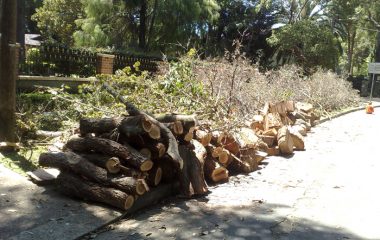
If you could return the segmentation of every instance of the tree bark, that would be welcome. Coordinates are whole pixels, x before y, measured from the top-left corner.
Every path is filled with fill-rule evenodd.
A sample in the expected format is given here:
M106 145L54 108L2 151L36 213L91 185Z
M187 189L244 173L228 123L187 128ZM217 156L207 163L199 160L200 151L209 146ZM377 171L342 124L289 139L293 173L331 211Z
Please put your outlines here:
M150 46L153 36L154 23L155 23L156 14L158 6L158 0L155 0L154 3L153 11L149 27L147 43L148 50L150 47Z
M39 163L41 166L58 168L63 171L70 171L79 175L81 175L95 182L100 183L105 183L108 181L107 174L106 170L93 164L86 159L79 155L73 152L68 151L66 152L54 152L42 153L39 158Z
M17 0L2 0L1 28L0 58L0 133L0 142L9 142L13 143L16 142L16 136L15 132L16 128L15 112L16 100L16 83L18 68L18 56L19 46L16 42L17 10Z
M21 46L23 49L25 45L25 0L17 0L17 37L17 41Z
M112 186L123 191L132 195L142 195L150 189L144 179L136 179L132 177L128 177L114 178L110 179L110 182Z
M101 184L105 186L111 186L132 194L138 194L140 195L144 193L149 189L143 179L138 180L132 177L113 178L109 178L106 170L93 164L85 158L75 153L71 152L60 152L56 153L53 152L49 153L44 153L40 155L39 162L40 166L46 166L51 167L58 168L63 171L68 171L85 177L93 181Z
M207 186L205 182L204 176L203 165L203 159L199 156L201 156L199 152L195 152L188 147L190 146L179 145L179 151L181 156L184 161L184 167L180 173L179 177L180 179L180 187L181 191L184 195L184 197L190 197L193 195L202 195L208 192Z
M199 141L203 146L205 146L209 145L211 141L212 135L210 132L204 130L198 129L196 129L195 132L194 137L195 135L195 139Z
M157 164L162 170L162 182L165 183L171 183L177 180L178 178L179 173L179 169L177 168L176 167L170 157L166 155L162 158L160 159L159 160Z
M285 126L284 126L278 130L277 139L278 145L281 153L288 155L293 153L293 147L294 147L292 138L291 137L288 128Z
M140 17L139 34L139 47L143 50L145 50L146 46L146 24L147 6L147 0L140 0L141 4L141 5L139 13Z
M149 186L153 186L154 187L158 185L161 182L162 178L162 170L160 166L155 165L152 169L148 171L147 182Z
M80 119L80 122L79 127L81 135L84 136L89 133L94 133L98 135L110 132L115 129L119 126L122 120L121 118L105 118L99 119L87 118L83 118L85 119Z
M59 187L62 191L65 194L76 197L81 199L90 200L98 202L105 203L118 208L125 210L129 209L133 205L134 201L134 197L114 188L107 188L91 182L85 181L79 177L73 175L68 173L61 173L58 177L57 182Z
M153 165L153 162L147 158L141 155L139 152L128 145L122 145L118 143L111 140L94 137L87 137L83 138L74 138L70 140L66 143L66 147L75 151L84 152L89 152L91 151L105 153L103 154L120 157L121 161L128 165L136 168L142 171L147 171L151 169Z
M181 121L184 129L184 131L188 131L191 127L194 127L198 125L198 121L195 115L190 115L172 114L161 114L159 115L154 115L154 118L163 123L168 123L177 121Z
M228 170L220 165L216 160L209 155L208 155L205 160L204 165L204 173L207 180L214 183L228 181L229 176L228 174Z
M124 134L127 138L128 139L133 139L137 136L148 134L152 139L156 139L160 138L160 133L154 128L154 124L150 121L149 122L148 118L143 115L138 115L136 116L132 116L124 118L121 123L118 127L120 133Z
M138 178L143 178L144 174L140 171L136 170L132 168L128 168L124 166L121 165L120 160L116 157L111 157L106 155L95 153L81 153L79 155L85 158L96 165L103 168L107 169L108 172L114 174L122 172L124 174L122 175Z

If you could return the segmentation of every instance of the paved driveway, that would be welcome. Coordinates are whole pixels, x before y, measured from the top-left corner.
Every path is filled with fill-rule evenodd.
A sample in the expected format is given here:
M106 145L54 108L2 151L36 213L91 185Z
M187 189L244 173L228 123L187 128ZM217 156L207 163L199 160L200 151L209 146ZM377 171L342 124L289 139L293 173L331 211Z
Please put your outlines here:
M374 115L367 115L362 111L351 113L315 127L306 139L306 151L297 152L290 158L272 157L267 159L261 169L247 176L236 176L228 183L212 187L209 195L202 199L186 201L177 200L149 209L143 213L108 227L104 232L91 235L96 239L317 239L380 239L380 111L378 107Z

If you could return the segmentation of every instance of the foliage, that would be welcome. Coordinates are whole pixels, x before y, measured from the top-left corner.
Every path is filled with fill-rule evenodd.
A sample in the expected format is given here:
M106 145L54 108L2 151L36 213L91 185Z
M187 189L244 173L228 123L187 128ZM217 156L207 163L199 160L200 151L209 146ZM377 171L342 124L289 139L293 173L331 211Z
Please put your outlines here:
M261 73L257 65L251 65L244 56L235 50L234 54L228 58L231 61L205 62L201 62L201 67L197 68L197 76L205 82L206 86L211 89L210 92L215 100L217 105L228 106L228 110L223 117L228 117L237 124L242 124L244 119L249 119L253 114L257 114L260 109L264 106L265 102L273 102L285 100L303 101L311 103L315 106L316 110L323 114L327 112L340 110L350 106L356 106L359 101L359 94L353 90L349 82L342 77L326 70L318 69L312 75L305 75L303 69L294 65L286 65L278 69Z
M75 0L44 0L42 7L36 9L36 13L31 18L38 23L37 24L42 36L49 41L64 43L69 46L72 45L73 41L72 37L74 32L77 28L74 21L82 16L83 12L82 5Z
M74 32L73 37L75 41L75 46L94 47L105 47L110 45L110 32L106 32L108 27L110 30L110 26L106 25L110 20L110 16L112 16L113 8L112 2L108 1L100 0L83 0L80 2L84 5L85 18L82 18L75 20L75 24L80 28Z
M334 41L334 37L329 29L323 26L321 26L309 20L303 20L290 25L286 25L279 30L274 32L274 33L268 40L271 45L277 47L278 51L278 61L288 63L294 63L298 64L306 69L311 69L317 66L320 66L329 69L334 69L337 62L337 57L336 42Z

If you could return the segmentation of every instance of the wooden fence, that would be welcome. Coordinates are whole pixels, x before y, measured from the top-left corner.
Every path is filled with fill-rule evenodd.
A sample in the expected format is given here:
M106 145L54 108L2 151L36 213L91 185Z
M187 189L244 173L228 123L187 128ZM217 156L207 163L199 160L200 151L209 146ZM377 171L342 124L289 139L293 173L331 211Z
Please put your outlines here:
M39 76L57 76L66 77L70 76L89 77L101 72L97 71L97 66L102 65L98 62L103 60L97 53L81 49L73 49L55 45L43 45L37 47L22 49L20 53L20 62L19 75ZM139 70L153 72L157 71L158 63L162 60L154 57L138 56L118 53L114 54L110 53L114 55L113 66L113 72L118 69L122 69L128 66L132 67L137 61L140 62Z

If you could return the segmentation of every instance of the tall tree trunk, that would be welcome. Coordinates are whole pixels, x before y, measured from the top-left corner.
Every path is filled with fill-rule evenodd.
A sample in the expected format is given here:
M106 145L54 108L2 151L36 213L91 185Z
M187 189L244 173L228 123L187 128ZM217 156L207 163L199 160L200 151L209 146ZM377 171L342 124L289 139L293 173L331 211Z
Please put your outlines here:
M146 22L147 6L147 2L146 0L142 0L141 2L140 15L139 36L139 47L143 50L145 50L146 44Z
M17 42L22 46L20 47L24 47L25 43L25 0L17 0Z
M349 75L351 75L350 68L351 70L352 59L351 44L352 46L351 29L349 24L347 27L347 46L348 44L347 49L347 69L349 73Z
M153 30L156 16L158 5L158 0L155 0L154 3L153 11L150 23L148 35L147 46L149 47L151 43L153 36Z
M375 62L380 62L380 27L377 28L378 30L376 38L376 42L375 57Z
M350 67L349 65L350 69L349 70L349 75L353 75L353 71L354 63L353 59L354 55L355 40L356 36L356 30L355 28L352 34L351 47L350 53L351 53Z
M0 50L0 123L0 141L14 142L16 141L15 128L15 113L16 91L16 83L18 64L17 54L18 48L16 41L17 13L17 1L13 0L2 0L2 13L1 26L2 32Z

